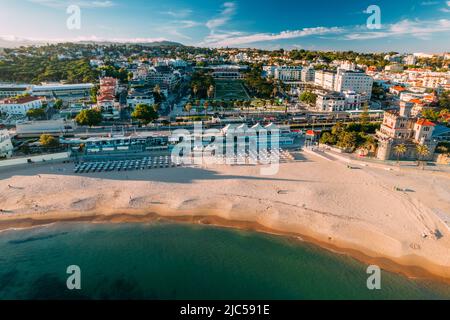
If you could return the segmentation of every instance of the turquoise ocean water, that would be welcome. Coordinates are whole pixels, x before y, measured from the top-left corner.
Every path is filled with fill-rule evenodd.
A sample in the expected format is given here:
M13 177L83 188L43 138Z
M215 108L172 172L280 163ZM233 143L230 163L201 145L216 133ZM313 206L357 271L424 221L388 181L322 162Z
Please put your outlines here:
M336 254L299 241L265 234L204 226L167 223L137 224L100 224L77 223L73 224L58 224L46 227L0 233L0 299L450 299L450 285L427 281L413 280L387 272L382 272L382 290L370 291L366 288L367 266L349 257ZM81 291L71 291L66 288L66 268L71 265L78 265L81 269Z

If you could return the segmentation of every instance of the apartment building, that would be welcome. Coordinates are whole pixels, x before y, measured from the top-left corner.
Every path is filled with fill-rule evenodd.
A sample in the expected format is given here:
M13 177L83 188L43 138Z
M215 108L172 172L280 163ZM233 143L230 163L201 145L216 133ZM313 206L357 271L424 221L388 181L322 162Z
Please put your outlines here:
M338 92L329 91L331 92L322 92L318 93L316 101L316 110L323 112L332 112L345 111L346 99L344 95Z
M4 113L10 115L20 115L25 116L29 110L42 108L42 102L39 97L25 96L25 97L5 99L0 102L0 113Z
M361 99L361 95L360 95L353 91L335 92L337 91L324 91L317 94L316 107L317 110L323 112L337 112L353 110L357 110L361 109L362 105Z
M174 71L171 67L167 66L159 66L151 69L147 76L146 81L151 85L159 85L162 89L173 90L177 84L181 81L181 75L178 71Z
M369 102L371 98L373 86L373 78L369 76L363 72L357 71L342 70L338 70L336 77L335 83L334 90L338 92L351 91L355 92L361 95L361 100L364 104L364 102Z
M284 66L280 67L277 67L274 72L274 78L281 81L285 82L294 81L300 81L301 79L301 72L303 68L300 66Z
M437 89L440 87L444 87L448 85L450 85L450 73L439 73L435 72L437 73L428 73L426 74L421 78L423 87L433 89Z
M134 88L129 91L129 93L127 99L127 106L130 108L135 109L137 105L141 104L152 105L156 102L155 101L153 93L151 90L143 88L144 89L138 88Z
M301 72L301 81L304 82L314 82L315 80L315 72L314 68L310 67L305 67L307 68L303 68Z
M315 85L324 88L322 89L330 90L334 91L335 88L336 72L327 70L316 70L315 73L315 78L314 83Z

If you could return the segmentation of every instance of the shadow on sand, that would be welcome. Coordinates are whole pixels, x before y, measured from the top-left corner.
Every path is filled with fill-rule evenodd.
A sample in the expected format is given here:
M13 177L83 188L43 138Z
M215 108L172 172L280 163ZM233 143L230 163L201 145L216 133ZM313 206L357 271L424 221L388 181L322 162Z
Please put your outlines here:
M14 176L26 176L38 178L44 181L58 178L48 176L50 175L63 176L82 177L98 179L122 181L150 181L168 183L188 184L194 181L217 180L235 180L237 179L259 181L275 181L298 182L317 182L302 180L277 178L276 176L250 175L233 175L221 174L213 169L193 167L185 167L162 169L146 169L142 170L102 172L78 174L73 173L74 164L61 164L57 165L47 165L31 166L23 168L19 168L16 170L0 171L0 181L4 179L8 179ZM24 186L15 185L11 188L20 188ZM255 167L257 170L263 167Z

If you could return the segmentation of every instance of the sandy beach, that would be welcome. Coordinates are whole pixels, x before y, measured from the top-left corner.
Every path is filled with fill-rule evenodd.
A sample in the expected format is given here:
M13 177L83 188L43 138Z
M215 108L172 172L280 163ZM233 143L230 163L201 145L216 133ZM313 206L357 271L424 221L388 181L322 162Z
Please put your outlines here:
M362 261L413 277L433 277L450 282L450 173L425 171L417 169L388 170L372 167L350 169L340 161L331 161L305 153L297 153L295 162L281 164L279 173L274 176L261 176L259 166L222 166L194 167L106 173L73 174L73 164L53 164L26 166L18 169L0 169L0 230L28 227L62 221L122 222L164 219L186 222L212 224L228 227L250 229L298 237L332 250L349 254ZM405 191L396 191L395 186Z

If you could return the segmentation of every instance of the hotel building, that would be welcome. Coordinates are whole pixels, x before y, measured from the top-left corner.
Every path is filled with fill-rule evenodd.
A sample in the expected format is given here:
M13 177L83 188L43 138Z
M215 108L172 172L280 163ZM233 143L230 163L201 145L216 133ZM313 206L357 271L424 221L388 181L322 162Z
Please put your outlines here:
M277 67L274 72L274 78L281 81L285 82L294 81L300 81L301 79L301 72L303 68L300 66L285 66L281 67Z
M29 110L42 108L42 101L38 97L25 96L25 97L5 99L0 102L0 112L5 113L9 115L20 115L25 116Z
M335 86L336 74L334 71L324 70L316 70L315 73L315 77L314 84L327 90L333 91L335 90Z
M334 90L338 92L351 91L355 92L361 95L361 102L369 102L371 98L373 85L373 78L369 76L363 72L355 71L342 70L338 70L336 77L335 86Z
M338 72L325 70L317 70L315 73L315 85L319 86L327 90L334 91L342 93L346 91L351 91L361 95L361 103L369 102L371 98L373 85L373 78L363 72L340 69L336 71Z
M301 81L304 82L314 82L315 80L315 72L314 68L310 67L305 67L307 68L303 68L301 72Z

